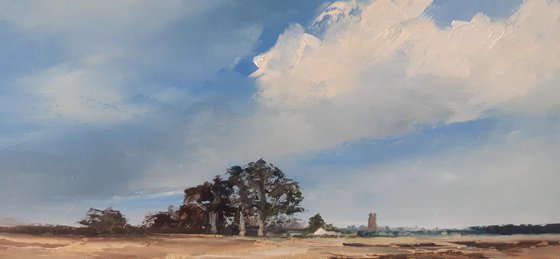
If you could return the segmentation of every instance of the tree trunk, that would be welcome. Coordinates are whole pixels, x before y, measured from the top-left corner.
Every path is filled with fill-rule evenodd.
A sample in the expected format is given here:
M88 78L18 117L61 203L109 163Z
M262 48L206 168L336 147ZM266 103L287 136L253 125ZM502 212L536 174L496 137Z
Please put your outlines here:
M244 215L242 211L240 211L239 216L239 236L245 236L246 232L245 224L245 220Z
M213 234L217 234L217 221L218 215L217 210L218 206L221 202L220 198L216 192L212 190L211 192L213 197L212 201L209 205L210 210L209 217L209 221L211 229L211 233Z
M215 212L210 212L209 215L210 230L212 234L217 234L217 225L216 227L217 213Z
M258 236L260 237L264 236L265 232L265 220L264 216L266 207L266 197L263 184L260 184L258 189L257 196L258 194L259 204L258 209L259 211L257 219L259 228L258 231Z
M260 237L264 236L265 231L265 227L263 218L262 213L259 213L259 216L257 217L259 229L258 230L258 236Z
M258 236L262 237L263 235L264 237L264 211L266 208L266 201L265 199L266 197L264 193L264 187L260 187L258 193L257 193L259 200L259 214L257 218L257 224L259 224L259 229Z

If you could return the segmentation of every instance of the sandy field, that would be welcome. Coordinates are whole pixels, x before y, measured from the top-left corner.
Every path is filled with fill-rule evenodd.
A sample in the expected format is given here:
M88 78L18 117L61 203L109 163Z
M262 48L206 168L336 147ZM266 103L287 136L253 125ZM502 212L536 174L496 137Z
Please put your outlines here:
M0 258L165 258L169 259L188 258L400 258L560 258L560 235L533 235L487 236L422 237L372 238L320 238L266 239L189 235L156 235L132 237L108 237L40 236L0 233Z

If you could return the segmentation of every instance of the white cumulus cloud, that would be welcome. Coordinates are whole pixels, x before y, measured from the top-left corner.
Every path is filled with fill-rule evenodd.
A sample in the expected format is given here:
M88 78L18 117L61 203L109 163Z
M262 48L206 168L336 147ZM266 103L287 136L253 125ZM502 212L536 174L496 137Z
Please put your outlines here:
M398 1L381 0L369 2L359 1L336 3L318 18L322 21L332 19L324 32L318 36L308 33L301 25L293 25L282 34L273 48L254 58L259 69L252 75L257 78L259 92L257 97L262 113L269 117L271 131L280 126L274 121L281 121L290 125L274 136L282 143L299 151L318 149L338 144L344 141L366 138L380 138L413 130L416 125L460 122L479 118L486 111L496 109L509 109L512 103L526 98L546 85L559 81L560 59L560 3L556 1L527 1L510 17L504 20L492 20L481 13L473 17L471 21L455 21L450 28L440 28L422 13L432 1ZM297 136L307 136L304 144L297 140ZM352 15L346 10L360 10ZM343 11L331 15L337 8Z

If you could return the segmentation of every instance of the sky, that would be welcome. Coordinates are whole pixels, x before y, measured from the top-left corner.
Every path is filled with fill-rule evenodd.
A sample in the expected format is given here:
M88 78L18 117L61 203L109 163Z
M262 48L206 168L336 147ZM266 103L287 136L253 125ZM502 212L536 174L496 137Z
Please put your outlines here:
M90 207L120 209L132 223L139 224L145 214L182 203L182 189L207 181L227 168L264 158L301 183L306 211L298 217L305 219L316 213L340 227L366 224L369 212L376 211L381 226L460 227L495 224L534 224L560 222L560 208L556 205L560 179L560 50L560 2L535 0L414 0L278 1L244 0L87 1L53 0L26 1L0 0L0 222L75 224Z

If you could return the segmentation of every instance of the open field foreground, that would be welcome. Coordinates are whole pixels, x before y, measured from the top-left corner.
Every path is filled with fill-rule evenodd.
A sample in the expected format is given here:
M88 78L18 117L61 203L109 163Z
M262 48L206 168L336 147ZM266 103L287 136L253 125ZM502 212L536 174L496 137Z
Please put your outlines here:
M359 238L262 239L187 235L156 235L137 237L103 237L89 238L73 236L36 236L0 233L0 258L164 258L560 258L560 235L476 236L436 237Z

